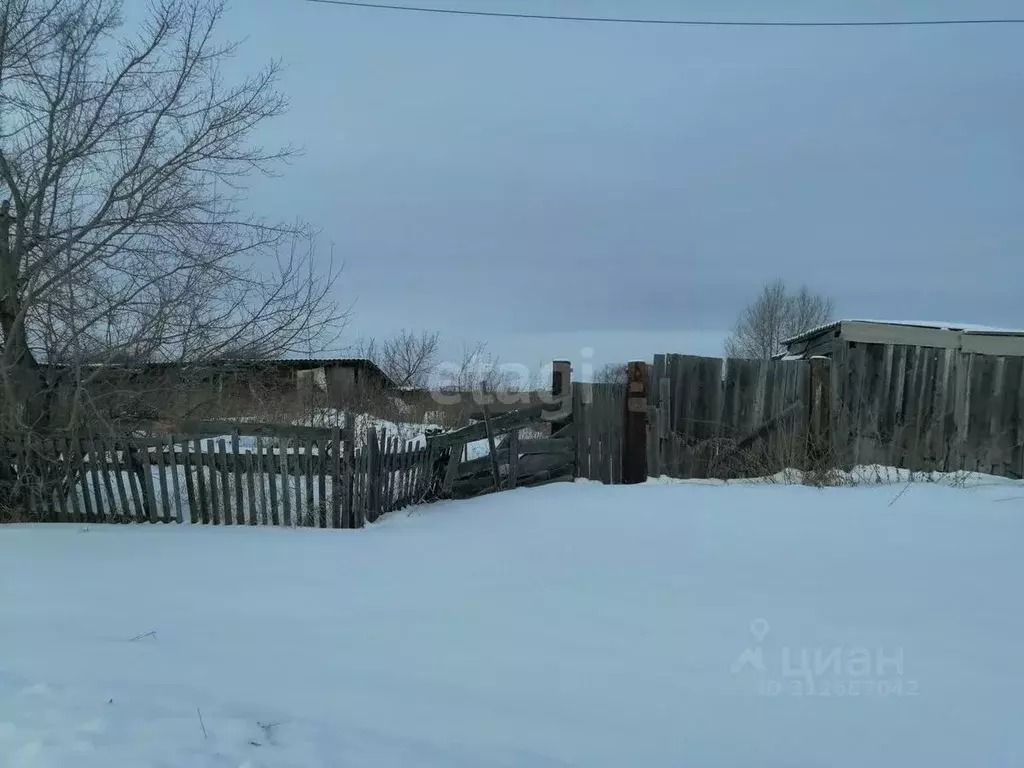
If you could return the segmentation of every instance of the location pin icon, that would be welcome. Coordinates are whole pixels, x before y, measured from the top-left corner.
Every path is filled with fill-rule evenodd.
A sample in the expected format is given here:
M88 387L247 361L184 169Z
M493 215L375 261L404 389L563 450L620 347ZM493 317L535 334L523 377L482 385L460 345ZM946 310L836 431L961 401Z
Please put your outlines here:
M750 625L750 630L757 643L761 643L770 630L769 624L764 618L759 618L752 621Z

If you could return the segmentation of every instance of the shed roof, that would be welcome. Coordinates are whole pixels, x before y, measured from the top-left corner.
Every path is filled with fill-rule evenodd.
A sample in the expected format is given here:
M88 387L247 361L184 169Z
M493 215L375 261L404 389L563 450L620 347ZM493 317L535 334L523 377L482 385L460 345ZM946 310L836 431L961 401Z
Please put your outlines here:
M1015 336L1024 337L1024 330L1002 328L968 323L935 321L901 321L870 319L846 319L835 321L809 329L793 337L783 340L783 345L789 345L797 342L816 337L840 328L845 325L868 324L896 326L904 326L940 330L944 330L973 335L1000 336Z
M309 370L333 366L362 368L373 372L394 387L394 381L373 361L366 358L341 358L222 358L192 362L174 361L155 361L136 364L128 363L84 363L81 368L101 368L134 370L139 371L194 367L227 368L233 367L266 368L274 367L295 370ZM50 364L49 368L72 368L72 364Z

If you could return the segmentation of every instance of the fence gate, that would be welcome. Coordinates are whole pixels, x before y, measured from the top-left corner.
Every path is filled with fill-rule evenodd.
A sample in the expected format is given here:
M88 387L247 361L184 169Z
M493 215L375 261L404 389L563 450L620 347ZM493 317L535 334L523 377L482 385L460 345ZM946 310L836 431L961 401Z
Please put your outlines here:
M622 471L624 444L624 425L627 388L625 384L611 383L600 384L584 383L573 383L573 418L576 425L577 449L577 477L599 481L606 484L617 484L622 482Z

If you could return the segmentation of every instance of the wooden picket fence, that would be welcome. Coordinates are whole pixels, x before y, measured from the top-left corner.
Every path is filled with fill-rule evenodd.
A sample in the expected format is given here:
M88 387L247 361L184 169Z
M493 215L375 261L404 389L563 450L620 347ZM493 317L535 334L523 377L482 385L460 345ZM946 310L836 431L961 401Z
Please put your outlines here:
M16 475L6 481L25 485L29 519L42 522L111 523L146 522L336 528L358 528L388 512L402 509L423 498L428 484L427 448L369 428L364 445L356 449L352 424L340 429L265 425L236 425L230 436L213 439L190 435L118 440L97 436L71 440L60 438L34 441L26 437L0 439L4 471ZM241 448L241 438L254 438L252 447ZM203 432L217 432L219 425L205 425Z

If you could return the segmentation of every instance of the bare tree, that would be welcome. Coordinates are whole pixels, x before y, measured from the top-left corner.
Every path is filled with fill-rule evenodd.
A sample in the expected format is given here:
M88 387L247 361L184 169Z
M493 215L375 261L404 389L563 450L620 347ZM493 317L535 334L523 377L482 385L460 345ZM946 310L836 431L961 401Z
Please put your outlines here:
M51 429L53 393L71 377L78 390L96 369L81 363L120 359L193 363L230 353L282 354L328 344L344 316L330 298L338 273L330 263L318 269L314 234L301 223L279 223L244 214L239 209L249 176L270 173L293 154L291 148L265 149L251 142L255 129L287 107L276 89L277 63L239 82L228 83L219 65L236 50L215 32L225 8L221 0L154 0L143 28L120 34L120 3L116 0L0 0L0 199L0 308L2 396L7 427ZM54 361L73 361L56 376Z
M595 383L609 383L624 384L628 383L628 370L626 364L622 363L607 363L601 367L595 372L594 377Z
M451 388L464 392L493 393L504 387L508 386L510 377L508 371L503 370L498 357L492 354L488 349L486 341L463 346L461 358L452 371Z
M742 313L731 335L726 341L726 355L731 357L767 359L782 351L782 341L811 328L824 324L833 319L834 305L830 298L813 293L805 286L791 293L783 281L777 280L764 286L760 294Z
M427 387L438 363L440 333L424 331L418 334L408 331L403 331L382 344L381 367L399 387Z
M439 362L440 333L424 331L419 333L403 330L394 336L379 343L375 338L365 339L354 346L355 354L375 362L398 387L427 388Z

